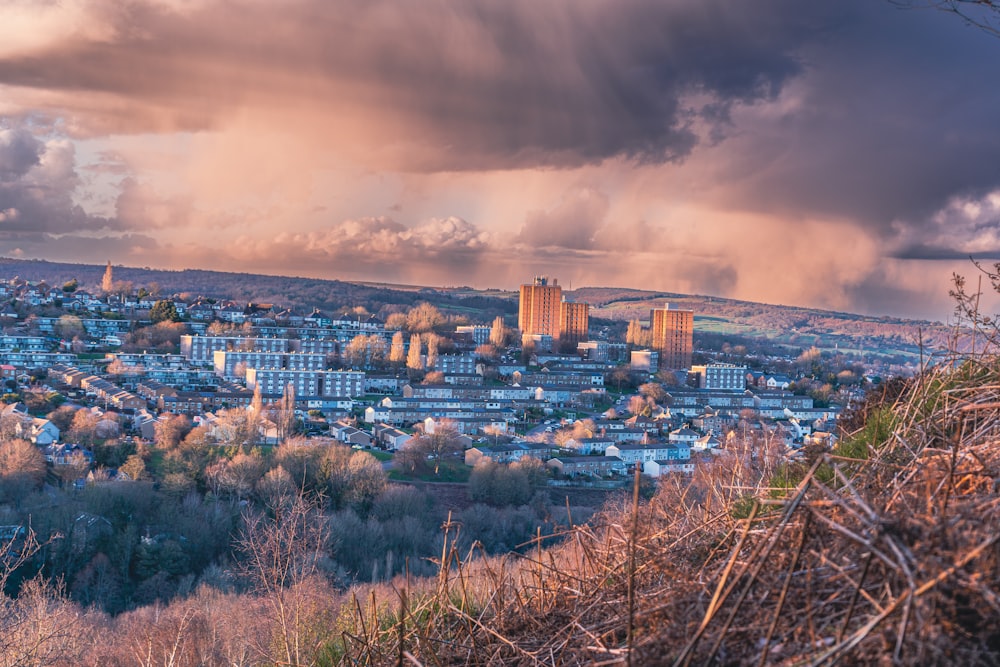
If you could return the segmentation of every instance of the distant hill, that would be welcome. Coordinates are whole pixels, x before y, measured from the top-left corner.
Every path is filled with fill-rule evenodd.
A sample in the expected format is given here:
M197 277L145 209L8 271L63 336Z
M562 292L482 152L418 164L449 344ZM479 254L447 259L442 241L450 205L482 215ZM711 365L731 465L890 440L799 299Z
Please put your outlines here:
M330 312L361 307L372 313L382 315L426 300L452 314L463 314L476 321L489 321L499 314L508 316L517 311L516 298L498 298L466 288L447 290L426 287L377 285L311 278L189 269L176 271L120 266L113 266L113 280L132 283L134 287L158 288L159 293L164 295L201 296L245 302L274 303L306 311L316 308ZM35 281L44 280L55 287L76 277L83 289L98 289L106 266L0 258L0 275Z
M595 323L615 332L631 319L648 320L650 309L667 303L695 311L695 333L760 338L791 347L851 350L918 355L921 339L926 350L946 348L954 329L939 323L759 303L715 297L612 287L584 287L565 292L570 298L589 303ZM480 290L469 287L432 287L369 282L361 283L311 278L189 269L174 271L122 266L113 266L114 280L132 283L134 287L158 288L163 295L202 296L246 302L275 303L307 311L315 307L331 312L360 307L381 317L425 300L450 314L468 317L470 321L488 323L499 314L505 316L509 325L516 325L518 292L493 289ZM98 288L105 266L0 258L0 275L17 276L34 281L44 280L56 286L75 277L83 288Z
M583 287L570 293L575 300L591 303L591 316L615 321L648 320L651 308L662 308L666 304L695 311L695 333L765 338L776 343L796 347L860 351L866 353L903 353L910 356L919 356L921 341L926 351L946 349L954 334L954 328L938 322L911 320L894 317L877 317L792 306L774 305L709 296L702 296L621 288Z

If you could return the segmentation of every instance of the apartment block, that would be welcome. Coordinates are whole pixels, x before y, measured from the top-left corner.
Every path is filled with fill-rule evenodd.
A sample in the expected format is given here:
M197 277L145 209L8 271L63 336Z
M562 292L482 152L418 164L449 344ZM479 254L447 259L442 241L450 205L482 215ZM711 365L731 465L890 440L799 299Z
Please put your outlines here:
M262 395L280 395L290 383L298 397L356 397L364 394L365 373L358 371L294 370L282 369L248 368L246 372L247 389L255 390L259 384Z
M659 352L659 364L661 368L674 369L690 368L693 350L693 311L673 308L668 304L664 308L652 309L650 319L652 334L652 347Z

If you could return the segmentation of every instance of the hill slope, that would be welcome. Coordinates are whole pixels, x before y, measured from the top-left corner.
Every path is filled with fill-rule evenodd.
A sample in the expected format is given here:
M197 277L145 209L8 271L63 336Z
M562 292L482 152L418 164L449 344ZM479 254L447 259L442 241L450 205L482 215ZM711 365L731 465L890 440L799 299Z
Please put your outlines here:
M650 309L668 303L695 311L695 333L764 338L789 347L852 350L867 354L904 354L916 358L921 340L927 349L945 349L954 332L951 328L938 323L757 303L722 298L620 288L584 287L566 293L570 298L592 304L591 316L598 327L606 326L614 333L623 334L625 323L632 319L648 320ZM173 271L113 266L114 279L149 288L155 285L161 294L181 294L286 305L307 311L315 307L332 312L359 307L379 315L427 301L449 313L467 317L470 321L488 323L498 315L504 315L511 326L516 325L518 293L499 290L478 290L467 287L428 287L344 281L189 269ZM96 288L101 282L105 266L0 258L0 275L46 281L56 286L75 277L82 286Z

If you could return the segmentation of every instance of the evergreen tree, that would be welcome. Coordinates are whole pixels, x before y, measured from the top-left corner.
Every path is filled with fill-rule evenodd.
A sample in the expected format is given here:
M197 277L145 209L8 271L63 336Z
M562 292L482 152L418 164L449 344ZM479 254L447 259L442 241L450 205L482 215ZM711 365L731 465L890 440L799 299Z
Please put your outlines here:
M154 305L150 312L150 318L153 323L157 323L167 321L177 322L181 319L174 303L168 300L159 300Z

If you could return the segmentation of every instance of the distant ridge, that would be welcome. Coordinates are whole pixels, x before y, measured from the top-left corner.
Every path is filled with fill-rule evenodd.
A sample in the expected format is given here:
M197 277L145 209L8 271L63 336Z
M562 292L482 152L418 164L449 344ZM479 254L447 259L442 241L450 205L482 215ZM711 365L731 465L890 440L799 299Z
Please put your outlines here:
M634 319L648 319L649 309L667 302L695 311L696 334L764 338L779 344L793 347L869 351L885 349L913 356L919 355L918 339L929 349L941 349L947 345L954 331L941 323L892 317L880 317L802 307L766 304L719 297L617 287L580 287L570 292L574 299L590 303L594 326L615 329ZM512 326L517 310L517 292L466 287L440 287L371 282L349 282L340 280L194 269L171 270L121 266L114 266L114 280L130 282L136 287L157 285L161 293L235 300L239 302L270 302L307 311L317 307L331 312L362 307L371 313L384 315L426 300L447 312L464 315L471 320L485 323L502 314ZM0 274L34 281L45 280L56 286L76 277L82 288L97 289L106 266L6 258L0 259Z

